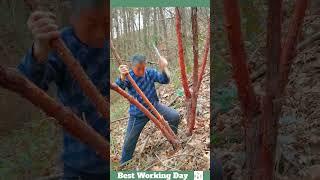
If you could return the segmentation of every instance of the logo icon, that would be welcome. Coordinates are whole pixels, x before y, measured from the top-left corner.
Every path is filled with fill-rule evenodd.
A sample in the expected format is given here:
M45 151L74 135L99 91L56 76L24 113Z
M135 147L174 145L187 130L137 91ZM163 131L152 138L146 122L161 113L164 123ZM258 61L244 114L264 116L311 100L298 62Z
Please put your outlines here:
M203 180L203 171L194 171L194 180Z

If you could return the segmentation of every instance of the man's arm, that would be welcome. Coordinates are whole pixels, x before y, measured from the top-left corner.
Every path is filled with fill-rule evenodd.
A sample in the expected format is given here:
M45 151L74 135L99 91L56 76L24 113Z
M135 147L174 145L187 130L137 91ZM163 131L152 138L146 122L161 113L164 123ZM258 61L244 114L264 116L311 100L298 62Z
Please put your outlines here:
M129 70L127 66L128 65L120 65L118 69L120 73L120 77L117 78L116 83L118 86L124 90L128 87L129 87L129 82L126 78L126 76L129 72Z
M127 79L122 80L122 78L120 77L118 77L115 82L118 86L124 90L129 86L129 83Z
M157 71L156 69L150 69L150 71L153 77L154 77L154 81L159 83L162 84L168 84L170 81L170 79L166 72L164 70L160 71L162 70Z
M56 18L53 14L49 12L39 11L35 11L29 16L27 24L29 29L32 33L34 40L33 46L29 50L27 54L24 58L22 62L18 67L18 68L25 76L42 89L46 90L48 89L48 85L52 80L57 80L59 75L61 75L62 64L59 62L57 57L51 53L52 50L50 46L50 42L51 40L59 37L58 27L55 20Z
M55 81L57 81L56 82L60 80L62 75L63 63L59 61L59 60L55 54L51 53L49 55L46 61L40 62L34 57L33 52L33 47L28 50L28 51L24 58L23 57L22 63L18 65L18 68L20 72L24 74L27 78L39 87L44 90L48 90L48 86L50 82Z
M158 60L159 66L159 71L153 70L152 73L154 77L156 82L158 82L162 84L168 84L170 81L170 77L168 68L168 64L167 60L163 57L160 57L159 62Z

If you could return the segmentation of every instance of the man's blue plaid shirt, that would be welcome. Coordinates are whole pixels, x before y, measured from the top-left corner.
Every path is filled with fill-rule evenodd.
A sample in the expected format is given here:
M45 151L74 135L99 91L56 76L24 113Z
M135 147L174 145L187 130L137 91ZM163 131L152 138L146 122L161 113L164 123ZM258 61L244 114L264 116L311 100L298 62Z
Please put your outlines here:
M94 128L97 132L107 139L109 139L109 126L106 119L102 118L97 111L94 106L85 95L71 75L68 71L62 60L58 57L56 53L52 52L49 56L47 61L43 63L37 63L33 56L32 49L31 47L21 64L17 67L24 75L38 86L44 90L48 90L49 83L54 82L57 88L57 94L60 101L63 105L68 107L84 121ZM65 28L61 33L62 38L74 56L79 62L91 80L106 99L109 97L109 54L107 41L105 47L106 48L91 48L81 42L76 36L72 28ZM108 163L97 155L94 150L74 138L68 133L64 131L64 141L63 160L65 164L77 170L90 173L105 173L108 169Z
M170 80L168 76L165 73L157 71L156 69L151 68L147 68L143 77L137 77L131 69L129 73L140 88L144 93L151 103L154 104L158 103L159 100L157 94L155 86L155 82L157 82L161 84L168 84ZM134 97L148 109L150 110L148 106L144 102L142 98L136 91L129 81L127 78L123 82L119 77L116 81L116 84L120 87L125 90L127 88L130 95ZM131 104L130 105L129 112L130 116L135 116L137 117L144 116L143 112L140 111L135 105Z

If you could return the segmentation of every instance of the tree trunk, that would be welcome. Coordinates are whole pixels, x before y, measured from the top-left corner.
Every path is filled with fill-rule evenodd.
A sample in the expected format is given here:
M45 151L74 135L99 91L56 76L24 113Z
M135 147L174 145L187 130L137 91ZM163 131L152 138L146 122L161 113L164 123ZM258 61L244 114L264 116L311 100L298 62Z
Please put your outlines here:
M197 90L198 84L198 68L199 70L198 63L199 54L198 45L198 31L197 12L197 8L191 8L191 12L192 32L192 38L193 56L194 54L193 61L193 86L192 85L193 88L191 96L190 111L187 112L187 118L188 126L187 135L191 136L195 125L196 111L197 100L198 94L198 88Z
M260 162L259 169L260 173L257 178L264 180L274 179L274 168L276 140L278 127L278 117L280 108L279 103L279 95L280 91L279 86L279 66L281 50L281 14L282 0L269 0L268 15L267 38L267 60L266 85L266 94L263 99L263 108L261 121L259 129L259 137L262 137L260 153L258 162Z
M289 27L289 31L280 55L280 39L278 34L280 34L280 24L279 26L280 16L278 1L270 2L269 12L276 18L268 17L271 22L268 27L270 28L268 33L271 38L268 38L268 60L267 83L267 88L266 90L267 94L264 100L264 104L263 125L263 136L262 143L263 145L260 157L261 157L261 162L267 162L265 163L261 163L261 168L264 173L264 179L275 179L274 165L275 161L277 142L279 118L280 116L282 103L280 99L283 97L285 88L288 82L288 78L293 58L296 52L297 42L307 7L309 1L305 0L297 0L295 6L294 13ZM276 23L276 26L271 24ZM272 30L272 34L269 34Z
M184 58L184 51L182 39L181 26L181 17L180 10L177 8L175 8L175 12L176 12L175 16L176 20L176 30L178 45L179 66L180 68L181 80L184 91L185 97L187 102L191 97L191 94L189 89L187 77L186 72L186 70Z
M163 35L164 39L163 39L165 43L165 47L166 45L165 49L168 50L168 37L166 23L166 19L162 8L161 7L159 8L161 19L163 30ZM167 54L168 51L165 52L167 53L166 56L168 56L168 52Z
M208 26L207 31L208 32L206 37L204 53L202 59L202 63L200 71L198 77L198 88L197 86L198 91L199 91L203 77L205 71L206 63L207 65L208 56L210 48L211 31L210 25L211 23L209 18L208 22Z
M240 18L239 6L238 1L230 0L224 0L224 10L225 18L226 30L228 34L229 47L231 54L231 59L233 75L235 79L237 86L242 111L244 115L243 122L245 142L246 160L246 171L245 173L246 179L253 179L255 173L257 173L256 168L257 159L256 159L258 152L257 147L259 147L257 133L258 124L259 108L259 103L253 90L246 61L246 56L245 52L241 33Z
M154 36L157 36L158 35L157 24L157 15L156 8L153 8L153 29L154 33L153 31Z

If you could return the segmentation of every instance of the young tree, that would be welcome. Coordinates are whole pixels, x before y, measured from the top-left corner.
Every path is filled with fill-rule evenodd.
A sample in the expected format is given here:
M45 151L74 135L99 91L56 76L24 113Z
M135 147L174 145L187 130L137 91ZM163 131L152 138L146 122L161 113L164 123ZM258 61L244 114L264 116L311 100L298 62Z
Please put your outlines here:
M184 51L182 39L181 24L181 13L179 8L175 8L176 28L178 46L179 64L181 77L181 81L185 96L187 111L187 115L186 113L188 125L187 135L191 135L195 126L196 110L198 94L203 76L205 68L207 61L210 43L210 22L208 28L208 32L205 44L201 67L199 72L199 66L198 61L199 57L198 42L198 33L197 12L197 8L191 8L192 33L193 37L193 56L194 54L193 61L193 72L192 79L193 81L192 92L189 88L187 77L186 67L184 57Z
M282 38L281 33L281 11L282 1L273 0L269 0L267 39L267 75L265 84L266 90L266 95L261 98L257 97L252 86L246 61L246 56L241 35L240 16L238 1L228 0L224 0L224 10L230 51L233 74L237 85L241 107L243 114L243 125L245 134L246 168L245 179L252 180L258 179L267 180L274 179L275 174L274 171L275 156L277 141L279 116L281 111L281 100L283 96L285 87L288 82L288 77L297 42L297 36L301 30L301 26L304 17L308 2L307 0L297 0L296 3L292 20L289 26L289 31L282 47L280 42Z

